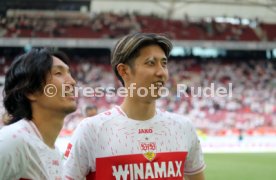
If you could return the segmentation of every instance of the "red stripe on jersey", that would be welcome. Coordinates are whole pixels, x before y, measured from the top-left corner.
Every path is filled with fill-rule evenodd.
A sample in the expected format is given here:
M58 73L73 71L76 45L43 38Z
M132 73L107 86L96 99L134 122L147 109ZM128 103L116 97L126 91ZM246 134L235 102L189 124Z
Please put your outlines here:
M67 147L66 151L64 155L67 159L69 155L72 147L72 144L70 142Z

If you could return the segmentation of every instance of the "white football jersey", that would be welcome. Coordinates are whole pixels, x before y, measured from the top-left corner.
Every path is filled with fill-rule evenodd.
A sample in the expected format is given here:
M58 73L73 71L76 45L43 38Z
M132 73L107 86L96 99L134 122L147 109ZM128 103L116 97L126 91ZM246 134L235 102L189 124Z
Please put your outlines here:
M153 118L145 121L139 121L128 118L118 105L112 109L96 116L84 119L76 129L65 153L66 160L64 170L64 179L73 180L83 179L85 177L88 179L107 180L112 179L116 180L127 179L179 179L183 180L184 175L191 175L203 171L205 165L199 140L191 123L182 116L175 114L161 111L157 109L156 114Z
M36 180L61 180L62 176L62 157L60 153L57 149L52 149L45 144L42 140L42 138L38 130L32 121L22 120L8 126L3 127L0 131L0 180L13 180L20 179L29 180L27 179Z

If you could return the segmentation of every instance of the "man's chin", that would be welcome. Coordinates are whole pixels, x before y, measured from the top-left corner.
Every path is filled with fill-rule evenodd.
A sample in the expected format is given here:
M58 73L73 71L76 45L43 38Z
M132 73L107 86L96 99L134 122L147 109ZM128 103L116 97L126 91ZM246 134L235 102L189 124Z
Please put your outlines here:
M65 109L65 113L68 114L75 112L77 109L77 107L75 106L71 106L73 107L68 107Z

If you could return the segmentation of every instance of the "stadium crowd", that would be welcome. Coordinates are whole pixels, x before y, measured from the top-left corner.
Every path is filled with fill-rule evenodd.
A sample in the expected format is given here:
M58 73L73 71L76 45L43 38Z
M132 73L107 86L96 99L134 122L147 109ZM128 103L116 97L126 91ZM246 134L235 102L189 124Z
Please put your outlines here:
M74 38L117 38L132 32L141 32L167 33L172 39L187 40L205 40L250 41L274 41L276 37L275 33L276 25L272 24L268 24L261 22L258 19L250 20L245 25L240 17L235 17L237 23L235 24L228 22L219 22L214 18L202 19L195 22L190 20L189 16L185 15L182 20L175 20L169 19L155 15L141 15L138 13L123 13L125 14L104 13L94 14L90 16L81 14L71 15L73 14L64 14L53 16L49 11L49 14L39 12L35 13L23 11L22 13L10 13L5 16L0 17L0 37L51 37Z

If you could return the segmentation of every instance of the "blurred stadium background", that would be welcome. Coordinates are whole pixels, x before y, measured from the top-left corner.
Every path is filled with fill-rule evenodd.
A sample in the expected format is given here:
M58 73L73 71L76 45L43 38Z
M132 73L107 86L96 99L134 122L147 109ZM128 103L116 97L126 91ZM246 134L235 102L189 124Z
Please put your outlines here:
M60 49L66 52L72 60L72 70L78 82L78 86L87 87L113 87L117 89L120 85L112 73L109 63L111 49L118 38L128 33L137 32L148 32L163 33L167 35L173 40L174 46L169 63L170 77L167 85L171 93L169 97L158 100L158 106L169 111L187 115L197 128L203 148L207 165L206 173L207 179L214 180L271 180L276 178L276 30L276 0L134 0L0 0L0 93L3 88L5 74L14 57L35 47L52 47ZM92 104L98 107L99 113L123 101L118 97L90 97L78 96L78 110L66 117L65 124L57 143L63 151L66 143L77 124L84 118L84 108ZM218 87L227 87L232 82L233 92L233 97L176 97L176 84L186 84L190 87L208 87L212 82ZM0 117L4 118L4 109L0 103Z

